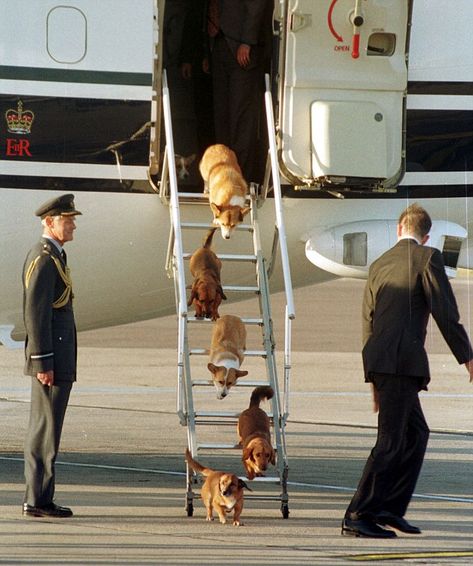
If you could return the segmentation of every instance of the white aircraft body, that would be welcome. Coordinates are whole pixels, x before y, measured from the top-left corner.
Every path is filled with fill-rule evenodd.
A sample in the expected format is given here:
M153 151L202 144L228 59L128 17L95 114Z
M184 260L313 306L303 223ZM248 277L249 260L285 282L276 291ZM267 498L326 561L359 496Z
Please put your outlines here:
M0 146L0 244L1 248L0 341L8 345L23 337L21 268L27 252L42 232L34 211L40 204L61 193L74 192L76 207L84 214L78 218L75 238L66 246L74 282L76 319L79 330L108 326L170 314L175 310L174 282L166 275L165 264L170 229L169 206L159 196L147 176L158 160L162 126L159 109L164 2L149 0L0 0ZM338 276L365 277L371 261L394 244L396 219L409 202L418 202L428 210L434 220L431 243L443 251L450 276L459 268L470 269L473 261L472 221L473 217L473 43L470 38L473 21L472 0L413 0L409 50L406 125L405 171L401 182L382 190L354 190L309 186L299 191L285 184L283 207L293 286L303 286ZM346 19L352 26L354 10L362 10L367 23L372 14L389 10L396 2L381 0L297 0L276 2L275 21L290 13L293 38L318 24L325 37L341 64L356 69L352 38L343 39L340 33ZM270 252L275 222L272 198L267 198L258 212L264 250ZM279 115L284 132L309 120L307 108L287 102ZM297 147L282 147L284 177L297 170ZM289 71L298 79L317 73L309 56ZM218 253L239 247L239 237L226 242L216 235L213 242ZM209 206L194 206L194 221L212 223ZM282 290L283 280L278 265L270 281L272 291ZM225 274L234 281L244 283L247 277L230 264ZM294 45L280 40L280 58L290 59ZM389 20L376 32L389 42ZM359 61L363 59L364 30L361 26ZM370 155L369 143L362 134L357 139ZM325 108L316 107L314 116L317 121ZM202 238L183 243L187 250Z

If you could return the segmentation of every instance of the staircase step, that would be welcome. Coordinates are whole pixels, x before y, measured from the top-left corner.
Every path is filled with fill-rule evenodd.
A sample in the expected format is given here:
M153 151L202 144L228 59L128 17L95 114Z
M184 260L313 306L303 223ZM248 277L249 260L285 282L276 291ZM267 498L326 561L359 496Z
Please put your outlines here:
M262 386L266 386L270 385L269 381L249 381L240 379L234 387L253 387L251 388ZM192 386L202 387L209 386L215 387L213 381L209 380L201 379L203 380L192 380Z
M181 228L186 229L210 229L216 226L212 224L201 222L181 222ZM249 224L239 224L234 228L239 231L253 231L253 227Z
M228 285L223 285L223 289L224 291L237 292L247 292L258 293L259 291L259 287L257 286L248 286Z
M257 286L245 285L223 285L222 287L224 291L235 292L244 292L259 293L259 287ZM192 284L185 287L188 289L188 290L192 288Z
M220 443L199 443L197 447L199 449L209 450L220 449L228 450L239 449L241 450L241 446L237 445L238 444Z
M201 201L204 203L208 203L208 196L202 192L178 192L178 197L180 201L183 200L189 200L187 199Z
M244 353L245 356L250 357L266 357L267 353L266 350L246 350ZM200 348L192 348L194 349L190 349L189 354L192 355L206 355L210 354L208 349Z
M183 192L179 191L178 196L179 200L189 199L194 200L198 200L203 201L208 203L208 194L203 192ZM246 201L251 201L251 199L250 195L246 195Z
M261 318L255 318L241 317L242 322L247 325L262 325L263 323L263 319ZM210 320L212 319L202 318L198 318L194 316L188 316L187 321L191 323L205 323L209 324L214 322Z
M212 417L216 417L224 419L230 419L239 417L240 413L239 411L195 411L195 418Z
M217 257L223 261L229 261L250 262L256 262L256 255L252 254L217 254ZM186 251L183 255L183 260L189 260L193 254Z
M225 424L230 420L237 420L241 412L242 411L237 411L233 412L229 411L197 411L193 414L198 425L200 420L209 418L216 419L223 419L220 421L214 421L218 424ZM272 412L268 412L267 414L271 421L273 417Z

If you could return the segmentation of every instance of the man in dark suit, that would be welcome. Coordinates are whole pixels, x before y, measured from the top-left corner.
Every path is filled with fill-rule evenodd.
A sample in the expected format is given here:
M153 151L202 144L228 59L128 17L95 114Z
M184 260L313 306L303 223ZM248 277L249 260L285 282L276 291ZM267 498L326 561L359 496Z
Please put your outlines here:
M30 417L25 444L25 469L26 489L23 511L24 515L34 517L72 517L71 509L57 505L53 502L55 487L55 462L59 447L62 427L72 385L76 378L76 360L77 356L76 333L72 303L72 284L63 245L72 240L75 227L75 216L81 214L75 207L73 194L65 194L48 201L34 213L40 217L43 227L43 236L27 255L23 271L25 342L25 374L32 376Z
M259 120L263 105L264 73L268 70L272 46L272 16L275 0L209 0L208 15L208 32L210 39L213 88L215 133L217 143L223 143L235 151L244 176L249 183L257 173L255 169L255 154Z
M460 322L456 301L446 274L442 256L438 249L425 246L431 226L431 220L425 209L413 204L401 214L397 229L398 243L374 262L370 268L363 304L363 361L366 381L372 384L375 411L379 411L377 441L367 461L356 492L347 510L342 526L342 534L378 538L390 538L396 536L394 530L382 528L387 526L409 534L420 534L420 529L408 523L404 517L419 475L428 441L429 431L419 400L418 391L426 388L430 378L428 361L424 345L428 320L431 313L458 363L465 365L473 382L473 351L468 337Z

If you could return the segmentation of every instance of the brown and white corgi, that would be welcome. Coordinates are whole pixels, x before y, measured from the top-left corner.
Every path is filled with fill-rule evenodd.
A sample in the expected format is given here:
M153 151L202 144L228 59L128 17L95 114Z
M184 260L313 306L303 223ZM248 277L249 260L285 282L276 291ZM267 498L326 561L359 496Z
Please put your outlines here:
M231 234L237 225L243 221L243 217L250 212L250 208L247 204L246 198L248 191L248 187L242 175L235 153L229 148L222 144L216 144L207 148L200 163L199 168L205 184L204 193L208 194L209 203L214 216L213 223L220 227L223 239L229 239Z
M239 317L232 315L224 315L215 322L212 333L210 352L210 360L207 367L212 374L213 381L217 391L217 398L222 399L227 396L230 389L237 381L239 377L247 376L248 372L239 370L244 358L244 352L246 348L246 329L244 324Z

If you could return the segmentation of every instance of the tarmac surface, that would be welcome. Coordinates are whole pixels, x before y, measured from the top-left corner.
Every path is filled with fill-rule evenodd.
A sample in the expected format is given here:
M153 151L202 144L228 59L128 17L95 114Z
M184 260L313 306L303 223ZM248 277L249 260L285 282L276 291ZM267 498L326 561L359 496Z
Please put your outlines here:
M289 520L282 519L279 502L245 499L242 527L206 522L202 501L195 499L193 517L186 517L184 451L187 444L185 428L180 425L176 413L176 320L171 317L79 334L79 377L69 404L57 467L57 503L73 507L74 517L62 520L22 518L21 507L24 489L22 449L29 408L29 380L22 376L23 352L0 347L0 564L168 564L263 565L348 564L355 562L429 564L473 564L473 388L463 367L459 366L443 344L434 323L429 330L428 344L433 378L429 392L422 394L422 404L432 432L426 459L407 518L424 532L418 536L400 534L394 541L341 537L339 525L376 436L376 416L372 413L369 387L362 381L359 315L364 282L339 280L296 290L296 319L293 326L290 413L286 434L289 463ZM217 402L213 389L199 388L194 396L203 406L242 410L248 406L250 388L235 388L225 400ZM466 329L471 330L473 289L465 277L453 282ZM238 451L198 455L200 461L244 475ZM272 305L277 345L281 344L283 297L275 294ZM236 442L234 427L220 427L209 434ZM252 482L254 493L278 493L279 486ZM243 364L254 379L260 371L257 362L248 358ZM232 313L246 315L247 302L231 305Z

